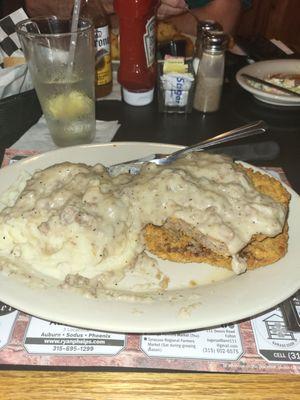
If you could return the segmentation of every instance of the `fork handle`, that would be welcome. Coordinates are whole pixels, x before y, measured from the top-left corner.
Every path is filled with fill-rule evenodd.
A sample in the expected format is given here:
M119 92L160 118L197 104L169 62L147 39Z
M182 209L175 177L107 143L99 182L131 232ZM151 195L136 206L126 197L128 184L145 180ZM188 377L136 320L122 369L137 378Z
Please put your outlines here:
M172 157L176 156L193 151L201 150L209 147L230 141L232 141L247 137L252 136L259 134L266 133L268 128L265 122L260 120L226 132L200 142L196 144L183 149L179 150L175 152L170 155Z

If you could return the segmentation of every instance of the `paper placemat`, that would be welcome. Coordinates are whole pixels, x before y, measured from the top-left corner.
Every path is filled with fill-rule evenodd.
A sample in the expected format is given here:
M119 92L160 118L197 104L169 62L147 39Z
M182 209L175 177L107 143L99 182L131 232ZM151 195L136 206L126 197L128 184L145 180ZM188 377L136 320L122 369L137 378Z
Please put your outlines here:
M53 368L66 368L74 367L83 371L87 369L119 368L171 370L208 372L239 373L271 373L300 374L300 333L288 331L279 307L260 316L238 324L229 324L206 330L169 334L143 335L114 333L81 329L44 320L19 312L0 302L0 368L30 368L34 369ZM300 310L299 300L297 305Z
M280 308L276 308L249 320L238 323L224 325L211 329L169 334L123 334L81 329L40 319L15 310L8 305L0 303L0 368L30 368L35 369L76 368L81 370L111 368L128 368L146 370L168 370L233 373L275 373L300 374L300 332L292 332L287 330ZM22 151L8 150L5 155L3 165L37 153L33 151ZM273 174L285 180L282 169L271 169ZM294 298L296 308L300 315L300 301Z

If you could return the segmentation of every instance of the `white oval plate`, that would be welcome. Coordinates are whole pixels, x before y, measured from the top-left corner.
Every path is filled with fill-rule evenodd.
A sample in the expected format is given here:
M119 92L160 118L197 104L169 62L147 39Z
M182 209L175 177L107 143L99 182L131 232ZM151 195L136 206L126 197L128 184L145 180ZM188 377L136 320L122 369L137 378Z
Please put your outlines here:
M277 263L237 276L224 269L202 264L182 264L159 260L159 267L170 276L170 287L163 296L156 295L151 302L110 299L89 299L71 291L56 289L31 288L15 278L0 273L0 300L15 308L44 319L85 328L119 332L166 332L205 328L235 321L255 315L277 305L295 293L300 287L300 247L298 242L300 237L300 203L299 196L289 189L292 195L289 218L290 233L289 250L286 256ZM156 152L167 153L176 150L179 146L150 143L119 142L107 144L87 145L60 149L26 159L0 170L0 194L8 188L24 170L31 172L49 166L55 163L66 161L93 164L100 162L107 165L136 158ZM190 288L189 283L193 279L202 283L195 288Z
M291 96L283 94L277 94L269 93L265 91L258 89L254 87L248 83L247 79L241 76L243 72L261 79L266 79L266 77L279 73L294 74L300 74L300 60L284 60L280 59L278 60L273 60L257 62L244 67L236 73L236 78L239 84L246 90L251 93L259 100L270 104L291 107L296 106L300 106L300 97L295 96Z

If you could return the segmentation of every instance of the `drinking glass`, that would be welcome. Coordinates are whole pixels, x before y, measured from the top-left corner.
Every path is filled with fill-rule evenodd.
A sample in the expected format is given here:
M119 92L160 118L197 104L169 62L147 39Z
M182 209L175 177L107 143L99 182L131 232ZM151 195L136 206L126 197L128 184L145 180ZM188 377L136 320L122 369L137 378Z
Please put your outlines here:
M25 20L17 24L16 28L36 91L51 135L55 144L59 146L65 146L89 143L95 138L95 97L94 90L95 78L94 55L94 43L93 24L88 20L80 18L76 32L71 32L71 20L63 20L51 15L50 17L39 17Z

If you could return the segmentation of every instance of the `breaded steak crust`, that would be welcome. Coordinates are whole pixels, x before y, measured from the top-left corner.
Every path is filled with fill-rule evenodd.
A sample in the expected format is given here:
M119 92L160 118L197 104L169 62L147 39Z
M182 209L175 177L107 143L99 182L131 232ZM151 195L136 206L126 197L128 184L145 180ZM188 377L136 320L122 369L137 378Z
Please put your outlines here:
M198 243L190 236L183 231L174 229L174 223L171 229L168 225L160 227L148 224L144 230L144 237L146 248L152 253L163 259L185 263L189 262L204 263L231 269L231 257L218 254ZM282 233L274 237L268 237L261 235L256 235L246 247L238 254L245 259L247 263L248 269L252 269L271 264L279 260L286 254L288 246L288 225L286 220ZM290 199L290 195L280 182L274 178L269 176L237 164L236 168L241 169L245 172L256 189L260 192L269 196L274 200L288 207Z

